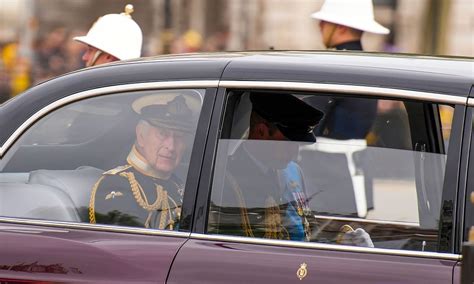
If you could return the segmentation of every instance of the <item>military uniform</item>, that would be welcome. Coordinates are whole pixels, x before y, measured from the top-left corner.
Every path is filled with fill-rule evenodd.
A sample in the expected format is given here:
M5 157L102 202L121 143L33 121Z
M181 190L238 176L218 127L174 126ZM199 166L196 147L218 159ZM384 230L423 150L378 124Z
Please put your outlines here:
M184 183L170 171L165 173L158 171L147 163L147 159L138 151L138 147L134 145L127 158L127 164L105 172L93 187L89 207L89 219L90 223L108 224L172 230L178 230L184 189ZM140 115L141 119L151 127L184 133L194 133L197 114L201 104L199 95L193 91L183 92L171 92L141 97L133 102L132 107L135 112ZM149 147L154 142L147 142L145 147ZM170 155L179 156L175 153Z
M305 191L303 177L299 166L291 161L285 169L277 170L266 168L248 153L243 144L230 158L227 167L222 199L226 205L221 208L210 208L218 216L212 216L219 220L218 233L251 237L304 241L311 239L311 231L315 229L310 227L311 213Z
M131 226L159 229L164 229L173 230L178 228L184 188L184 184L174 175L167 179L162 179L156 176L151 169L147 168L143 162L144 158L140 154L134 147L127 159L127 165L117 167L104 173L95 185L92 191L89 209L89 218L91 223Z
M229 158L222 192L222 196L215 198L211 204L211 219L209 231L215 233L274 239L283 239L303 241L311 239L311 229L310 225L311 213L305 191L303 176L300 167L294 162L289 162L284 169L272 169L256 156L250 153L247 146L255 141L244 141ZM268 122L274 124L288 140L295 141L315 142L313 130L324 114L291 95L260 93L255 92L250 95L253 111ZM219 197L222 202L219 205ZM267 143L276 143L271 141Z

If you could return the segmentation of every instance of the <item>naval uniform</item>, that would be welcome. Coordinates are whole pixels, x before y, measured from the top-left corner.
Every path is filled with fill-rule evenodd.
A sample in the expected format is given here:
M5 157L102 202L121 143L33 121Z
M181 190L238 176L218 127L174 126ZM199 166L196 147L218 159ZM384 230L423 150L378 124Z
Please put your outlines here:
M303 177L301 170L296 163L290 162L285 169L275 170L267 168L262 164L245 149L245 145L241 145L231 157L228 162L224 186L222 193L222 203L220 207L213 207L219 204L211 204L211 212L217 215L213 217L218 221L217 228L210 227L211 232L215 229L217 233L262 238L295 240L300 241L311 240L311 230L310 226L311 212L305 192Z
M149 166L141 155L134 146L127 159L127 164L105 172L95 185L92 191L89 208L89 217L90 223L118 225L159 229L174 230L178 229L184 186L184 184L174 174L167 178L159 177Z

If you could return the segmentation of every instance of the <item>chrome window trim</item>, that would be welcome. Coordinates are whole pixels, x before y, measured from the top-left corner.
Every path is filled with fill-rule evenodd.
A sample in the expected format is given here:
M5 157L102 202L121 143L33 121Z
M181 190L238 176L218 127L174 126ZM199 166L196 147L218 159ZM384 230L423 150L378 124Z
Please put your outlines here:
M4 217L0 217L0 223L6 223L20 225L27 225L44 226L65 229L81 229L85 230L106 232L125 233L144 235L164 236L169 237L189 238L191 232L186 232L172 231L152 229L140 228L126 227L110 225L104 225L84 223L77 223L58 221L41 220L27 219ZM0 227L0 232L8 229ZM19 230L17 227L15 230Z
M196 233L191 233L190 238L200 240L213 241L232 242L245 244L264 245L277 246L293 248L300 248L313 249L337 251L345 252L366 253L386 255L401 256L426 258L435 259L452 260L457 261L462 260L462 255L446 253L428 252L423 252L403 250L376 248L371 248L351 246L319 243L314 243L283 240L275 240L235 236L213 235L200 234Z
M209 88L218 86L218 80L200 80L198 81L176 81L156 82L129 84L112 86L88 90L70 95L60 99L46 106L34 114L29 118L18 128L15 131L0 148L0 159L22 133L29 127L42 117L56 109L64 105L78 100L103 95L110 93L130 91L148 90L152 89L183 88Z
M220 81L219 87L232 88L247 88L270 89L284 90L303 91L312 91L323 92L327 91L340 94L359 95L367 95L419 100L441 103L457 104L466 105L466 97L455 96L438 93L415 91L401 89L381 87L377 87L354 85L335 84L313 83L289 82L273 81Z
M411 222L389 221L379 220L367 219L348 217L331 216L325 215L315 215L313 216L317 219L324 220L353 222L366 223L376 224L391 225L401 226L412 227L419 227L419 223Z
M474 98L468 98L467 103L468 106L470 107L474 107Z

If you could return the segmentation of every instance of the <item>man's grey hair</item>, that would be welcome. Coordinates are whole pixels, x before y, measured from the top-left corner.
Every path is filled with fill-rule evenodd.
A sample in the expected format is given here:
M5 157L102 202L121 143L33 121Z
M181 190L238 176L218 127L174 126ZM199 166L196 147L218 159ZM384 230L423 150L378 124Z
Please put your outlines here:
M150 130L151 125L148 121L141 119L137 124L137 126L141 126L141 128L144 133L144 135L147 135ZM139 147L137 139L135 139L135 143L136 147Z

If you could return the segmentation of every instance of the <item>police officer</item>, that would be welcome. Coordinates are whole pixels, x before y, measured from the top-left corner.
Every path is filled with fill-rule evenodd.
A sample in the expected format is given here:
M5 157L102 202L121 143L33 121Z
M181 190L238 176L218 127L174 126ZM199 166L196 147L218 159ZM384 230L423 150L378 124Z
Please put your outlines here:
M136 127L136 141L128 155L126 164L105 172L93 187L89 207L89 215L90 223L110 224L172 230L177 229L180 216L184 186L183 182L173 173L180 163L195 127L196 115L200 105L199 100L195 95L176 93L146 96L136 100L132 105L135 112L139 114L141 119Z
M374 11L372 0L326 0L323 5L320 11L313 13L311 17L320 21L319 25L324 45L328 48L334 48L338 50L363 50L361 42L361 38L364 32L368 32L378 34L388 34L390 31L378 23L374 19Z
M88 32L86 36L75 37L74 40L78 41L87 45L87 49L82 58L87 67L120 60L124 60L137 58L141 56L142 42L142 32L138 24L132 19L131 15L134 11L132 5L128 4L125 8L125 12L120 14L108 14L99 18L93 25Z

